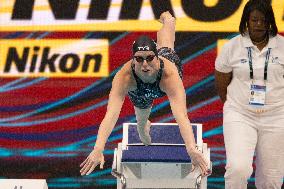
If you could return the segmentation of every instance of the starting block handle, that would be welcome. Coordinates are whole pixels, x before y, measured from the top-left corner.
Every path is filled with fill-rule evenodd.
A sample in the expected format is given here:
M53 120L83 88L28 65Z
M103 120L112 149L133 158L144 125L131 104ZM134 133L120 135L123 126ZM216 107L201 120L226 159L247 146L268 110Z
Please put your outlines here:
M111 174L115 177L120 180L122 185L122 189L125 189L126 187L126 179L124 175L118 172L117 167L118 163L117 165L117 153L118 149L116 148L115 147L113 159L112 170Z
M112 170L117 169L117 148L115 148L114 153L113 159Z
M210 148L209 149L207 143L203 143L202 150L203 153L206 159L209 163L210 174L211 176L212 170L212 162L210 160L210 151L211 153Z

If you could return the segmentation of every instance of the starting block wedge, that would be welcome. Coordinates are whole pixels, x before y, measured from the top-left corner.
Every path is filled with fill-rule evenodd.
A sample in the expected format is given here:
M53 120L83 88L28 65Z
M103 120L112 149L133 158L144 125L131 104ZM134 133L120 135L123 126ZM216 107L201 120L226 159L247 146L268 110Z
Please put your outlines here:
M191 160L186 150L184 142L180 134L179 128L176 123L152 123L150 132L152 143L150 146L146 146L140 141L136 123L123 123L123 139L122 141L115 150L114 155L112 169L112 173L117 179L117 189L165 188L202 189L207 189L207 177L201 177L198 168L192 171L192 165ZM197 147L204 155L210 163L210 168L212 172L212 165L210 161L210 149L207 148L207 144L202 142L202 124L191 124L197 145Z

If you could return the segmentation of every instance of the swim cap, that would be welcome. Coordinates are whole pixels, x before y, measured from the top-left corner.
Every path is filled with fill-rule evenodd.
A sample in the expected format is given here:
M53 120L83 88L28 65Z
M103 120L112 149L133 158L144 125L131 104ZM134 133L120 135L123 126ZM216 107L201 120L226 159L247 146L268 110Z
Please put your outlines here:
M147 36L143 35L139 37L134 41L132 48L133 54L133 55L138 51L152 51L154 52L156 56L158 56L157 47L155 41L150 38Z

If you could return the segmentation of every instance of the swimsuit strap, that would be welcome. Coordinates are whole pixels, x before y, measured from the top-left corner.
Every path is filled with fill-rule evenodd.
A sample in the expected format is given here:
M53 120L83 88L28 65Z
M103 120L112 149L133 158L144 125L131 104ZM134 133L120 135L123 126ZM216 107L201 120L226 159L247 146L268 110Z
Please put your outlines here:
M164 64L163 60L159 58L160 62L160 67L157 78L156 82L159 83L162 77L163 70L164 66Z
M141 79L136 75L135 71L135 67L134 63L131 63L131 66L132 72L134 76L135 80Z

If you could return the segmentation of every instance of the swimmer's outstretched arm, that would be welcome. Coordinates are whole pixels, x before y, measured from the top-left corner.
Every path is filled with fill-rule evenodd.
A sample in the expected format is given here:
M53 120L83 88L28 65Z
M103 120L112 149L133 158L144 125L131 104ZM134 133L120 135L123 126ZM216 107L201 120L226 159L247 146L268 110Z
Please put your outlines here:
M125 67L123 67L116 75L113 80L112 85L112 87L109 95L109 99L107 107L107 111L100 125L98 133L98 137L96 141L95 147L83 163L81 163L80 167L82 167L80 171L81 175L87 175L91 173L99 163L100 164L102 169L103 167L104 160L103 151L108 138L112 131L118 119L124 100L128 90L128 87L127 78L123 77L125 76Z
M123 74L119 73L114 77L112 84L112 87L110 92L109 97L107 108L107 111L104 118L101 123L99 129L98 133L98 137L96 141L96 147L102 150L104 149L106 143L108 138L112 131L118 119L124 100L127 93L127 86L126 86L124 81Z
M165 71L162 79L160 84L161 89L166 92L169 100L172 112L179 126L181 135L185 143L186 149L188 153L191 158L193 165L199 167L202 175L204 176L210 173L207 171L209 170L208 165L202 153L197 150L195 140L190 121L187 114L186 101L186 95L182 81L180 78L178 73L174 64L170 63L171 64L165 64Z

